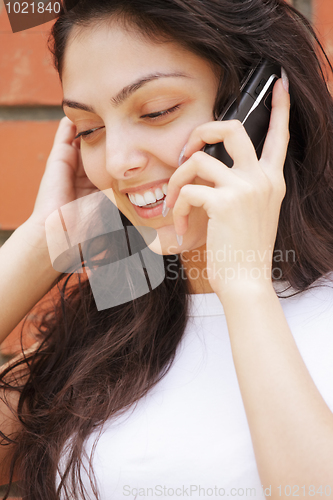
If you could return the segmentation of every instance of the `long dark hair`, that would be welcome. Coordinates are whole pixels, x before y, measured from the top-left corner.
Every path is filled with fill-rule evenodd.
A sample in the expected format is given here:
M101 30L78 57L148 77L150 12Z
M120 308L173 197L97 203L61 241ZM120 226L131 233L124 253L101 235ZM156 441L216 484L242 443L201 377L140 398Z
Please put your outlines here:
M126 410L151 389L169 369L186 326L189 286L181 271L181 262L177 256L164 256L165 280L149 293L125 304L101 311L96 308L89 281L73 273L61 276L57 285L53 307L39 316L36 324L40 337L40 345L36 352L14 364L26 367L29 379L10 383L11 367L2 374L2 387L20 392L18 413L23 429L16 438L12 468L16 467L26 500L56 500L62 490L63 498L76 498L79 493L84 496L80 472L84 441L92 431L112 417ZM304 291L318 279L333 270L333 159L332 100L326 85L325 54L309 22L284 0L80 0L73 9L63 9L52 30L50 42L55 64L61 76L66 45L73 26L80 30L116 15L119 22L132 24L151 41L172 40L223 69L214 111L216 116L231 94L237 93L242 78L255 61L263 57L276 62L285 68L289 76L293 103L290 121L290 142L284 170L287 188L287 193L282 203L274 255L278 252L279 258L273 260L274 280L285 281L298 292ZM56 492L56 477L61 451L68 441L70 444L61 484ZM292 261L280 257L291 251L295 257ZM92 473L91 480L96 497L98 493Z

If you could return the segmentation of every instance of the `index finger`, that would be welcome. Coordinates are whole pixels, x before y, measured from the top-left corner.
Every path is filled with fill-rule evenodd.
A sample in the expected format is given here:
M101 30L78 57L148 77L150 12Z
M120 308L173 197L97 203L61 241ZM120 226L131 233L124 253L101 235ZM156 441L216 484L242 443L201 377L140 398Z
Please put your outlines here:
M62 143L66 143L71 145L75 137L75 134L76 128L73 122L66 116L60 120L59 124L54 140L54 145L56 145Z
M272 102L272 108L270 122L268 131L261 156L260 163L267 165L274 168L283 168L286 156L290 136L289 131L290 101L290 96L283 86L282 79L279 79L275 84L273 91Z

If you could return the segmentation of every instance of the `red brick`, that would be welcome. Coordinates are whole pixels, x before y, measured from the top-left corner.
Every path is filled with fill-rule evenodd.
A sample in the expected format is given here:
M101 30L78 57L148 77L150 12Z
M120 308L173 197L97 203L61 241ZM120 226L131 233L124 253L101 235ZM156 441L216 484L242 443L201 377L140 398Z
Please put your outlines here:
M333 58L333 6L331 0L315 0L313 6L313 20L314 24L320 35L326 50L330 58Z
M46 122L10 121L0 123L0 225L1 229L15 229L25 221L32 213L39 186L53 142L59 121Z
M0 2L0 45L1 49L0 62L0 105L61 105L62 97L61 87L57 72L52 65L51 56L47 48L47 38L54 21L45 24L25 31L13 34L3 2Z
M333 62L333 7L332 0L314 0L313 5L313 23L326 52L332 64ZM331 86L332 89L333 78L330 74Z

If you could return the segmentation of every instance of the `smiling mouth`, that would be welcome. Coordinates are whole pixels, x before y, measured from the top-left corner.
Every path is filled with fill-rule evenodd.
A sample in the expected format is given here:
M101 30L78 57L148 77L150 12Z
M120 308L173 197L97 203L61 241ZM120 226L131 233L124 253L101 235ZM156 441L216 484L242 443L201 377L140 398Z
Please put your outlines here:
M146 188L146 190L141 189L141 191L130 193L132 192L126 193L129 200L134 207L140 209L151 209L157 207L162 204L167 194L168 188L168 182L163 182L165 183L160 183L149 189Z
M141 205L137 205L130 200L128 194L126 194L128 198L132 205L133 205L140 208L145 209L150 209L155 207L161 205L166 197L166 195L161 199L156 201L156 202L151 203L140 206Z

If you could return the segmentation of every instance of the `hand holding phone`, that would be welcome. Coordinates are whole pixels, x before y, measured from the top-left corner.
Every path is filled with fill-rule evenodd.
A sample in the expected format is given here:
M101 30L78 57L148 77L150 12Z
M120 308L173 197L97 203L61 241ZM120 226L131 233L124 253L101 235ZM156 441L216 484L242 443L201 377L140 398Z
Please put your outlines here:
M281 67L275 63L265 60L262 61L250 71L241 87L241 94L240 99L235 98L219 117L217 121L237 119L242 122L246 130L254 145L258 158L260 158L269 126L271 110L272 92L276 80L281 77ZM205 152L218 159L231 168L233 165L233 160L227 152L222 142L213 145L207 144L204 149Z

